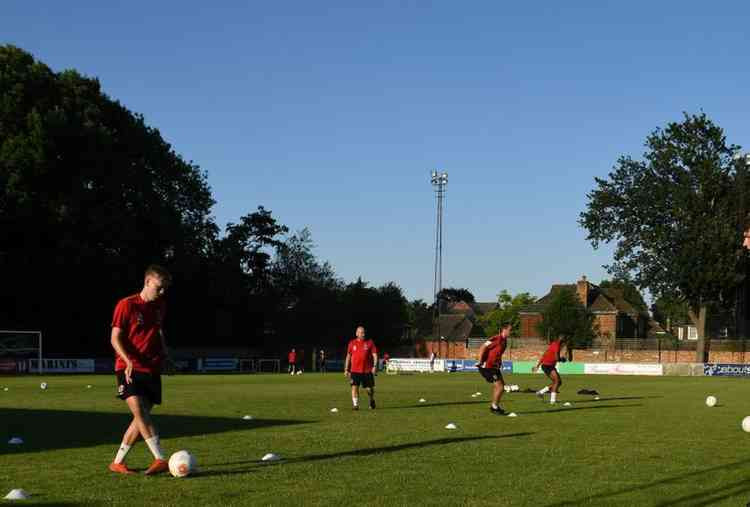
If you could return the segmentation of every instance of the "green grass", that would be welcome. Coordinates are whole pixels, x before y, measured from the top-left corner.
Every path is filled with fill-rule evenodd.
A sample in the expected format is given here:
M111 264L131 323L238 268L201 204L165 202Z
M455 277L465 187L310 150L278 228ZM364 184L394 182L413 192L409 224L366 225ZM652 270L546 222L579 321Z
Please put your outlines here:
M530 394L506 393L504 407L520 414L517 418L497 417L488 413L489 386L476 374L445 374L377 377L379 409L353 412L343 373L322 375L166 376L164 382L165 404L153 413L167 454L185 448L196 456L201 472L192 478L117 476L106 471L129 419L124 403L114 398L114 376L46 376L50 389L41 391L38 377L0 378L0 413L0 498L13 488L24 488L33 495L33 503L61 505L519 505L550 506L605 505L641 506L744 505L750 500L750 435L741 431L740 422L750 411L747 380L724 378L565 376L561 401L572 401L572 407L549 407ZM140 441L127 457L129 466L143 470L152 459ZM542 386L540 376L510 375L505 379L524 388ZM282 463L265 465L258 460L269 451L286 458ZM573 394L581 388L598 389L601 399ZM709 409L703 402L709 393L719 397L719 406ZM23 446L7 445L8 438L18 435L26 440ZM451 431L443 427L453 421L459 429ZM475 390L484 393L480 399L470 397ZM252 421L241 420L246 413L256 418Z

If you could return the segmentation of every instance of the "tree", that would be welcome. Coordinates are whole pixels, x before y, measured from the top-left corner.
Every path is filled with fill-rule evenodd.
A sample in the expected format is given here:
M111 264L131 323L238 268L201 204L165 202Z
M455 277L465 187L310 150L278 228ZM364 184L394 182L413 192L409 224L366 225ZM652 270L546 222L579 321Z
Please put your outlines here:
M671 332L672 325L687 323L689 319L689 307L686 302L672 296L664 295L657 299L653 304L651 308L653 317L667 332Z
M478 323L483 330L486 337L497 333L500 327L503 322L511 322L513 326L512 331L512 336L518 336L520 329L520 317L519 312L523 307L535 302L536 298L526 292L517 294L513 296L506 290L502 290L498 296L499 307L478 318Z
M103 94L98 81L71 70L56 73L16 46L0 46L0 230L0 279L15 291L0 296L0 319L8 326L45 329L48 349L79 347L95 354L107 350L106 325L102 325L122 291L138 288L145 266L156 261L169 266L183 290L197 282L205 266L199 260L209 250L217 230L209 215L213 202L205 174L197 166L182 159L161 136L158 130L146 125L143 118ZM73 343L61 339L65 329L76 329L77 340ZM168 331L174 329L176 319L167 320ZM189 313L201 319L201 312Z
M569 343L568 351L570 360L570 351L576 347L581 348L589 346L597 335L597 331L594 320L594 316L581 302L574 289L563 288L554 293L551 299L542 313L542 318L537 327L541 335L551 339L563 336Z
M649 290L656 297L670 295L688 303L690 319L698 329L697 361L704 362L707 313L711 304L727 307L733 304L736 286L743 278L739 265L746 254L741 249L742 235L739 223L738 195L745 193L747 188L736 189L737 179L731 156L736 147L727 145L723 131L702 113L698 115L685 114L682 123L670 122L664 130L658 128L646 138L644 160L634 160L626 155L620 158L607 179L596 178L596 189L589 193L586 211L581 213L579 222L588 232L588 238L596 249L601 242L616 242L614 263L607 268L614 276L632 280L637 287Z
M466 303L471 304L475 302L475 299L473 295L468 289L462 288L444 288L439 292L437 296L438 300L448 302L457 302L462 301Z
M419 298L410 302L407 307L408 323L413 337L421 337L430 336L433 331L433 324L434 306L425 302Z
M642 313L648 313L648 307L641 293L633 283L627 280L617 279L609 280L604 280L600 281L599 288L614 288L622 291L624 299L637 310Z

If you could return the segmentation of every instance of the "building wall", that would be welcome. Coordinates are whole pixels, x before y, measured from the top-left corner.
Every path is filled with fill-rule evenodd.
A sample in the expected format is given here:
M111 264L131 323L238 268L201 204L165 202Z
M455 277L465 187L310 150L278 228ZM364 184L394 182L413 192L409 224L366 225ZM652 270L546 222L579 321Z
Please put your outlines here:
M541 322L542 319L541 314L524 314L520 316L520 336L526 338L534 338L539 337L539 333L537 329L537 325Z

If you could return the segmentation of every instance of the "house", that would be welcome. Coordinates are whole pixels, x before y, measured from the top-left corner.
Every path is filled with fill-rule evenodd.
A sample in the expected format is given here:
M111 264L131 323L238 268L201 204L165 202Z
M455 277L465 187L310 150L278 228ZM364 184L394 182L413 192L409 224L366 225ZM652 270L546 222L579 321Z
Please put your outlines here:
M492 311L499 306L497 302L491 303L467 303L463 301L445 303L441 310L441 314L435 323L434 335L438 338L442 337L445 341L456 341L465 342L465 340L477 333L471 334L477 321L478 317Z
M574 284L565 284L553 285L548 293L534 303L523 308L520 312L520 338L541 338L537 329L537 325L542 319L542 313L557 292L564 289L569 289L575 291L581 301L595 316L594 322L598 329L600 337L609 339L646 338L650 327L648 314L639 311L624 299L624 294L621 289L613 288L602 288L588 281L585 275Z

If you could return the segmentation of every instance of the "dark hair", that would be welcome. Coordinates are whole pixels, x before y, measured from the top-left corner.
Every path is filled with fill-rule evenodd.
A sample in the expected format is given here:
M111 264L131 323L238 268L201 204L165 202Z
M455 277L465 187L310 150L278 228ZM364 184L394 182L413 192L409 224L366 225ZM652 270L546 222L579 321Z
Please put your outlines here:
M167 269L159 265L153 264L147 267L144 274L144 278L151 276L155 276L161 279L167 283L171 283L172 279L171 275Z

